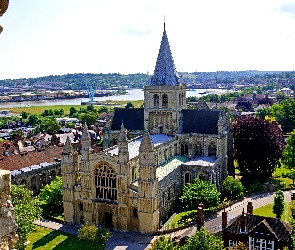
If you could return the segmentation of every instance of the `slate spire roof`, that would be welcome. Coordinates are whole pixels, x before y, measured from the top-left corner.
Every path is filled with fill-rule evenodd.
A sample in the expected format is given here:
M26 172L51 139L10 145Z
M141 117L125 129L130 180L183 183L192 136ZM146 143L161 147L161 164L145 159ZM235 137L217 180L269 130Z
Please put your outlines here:
M179 78L178 74L177 74L169 44L168 39L165 28L165 21L164 24L164 30L160 47L159 53L157 59L156 66L154 72L154 74L151 79L151 85L177 85L179 82Z

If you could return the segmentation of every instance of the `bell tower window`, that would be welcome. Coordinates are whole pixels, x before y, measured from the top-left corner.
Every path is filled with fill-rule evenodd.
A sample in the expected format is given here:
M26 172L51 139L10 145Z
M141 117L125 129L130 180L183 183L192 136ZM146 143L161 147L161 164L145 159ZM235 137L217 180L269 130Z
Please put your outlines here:
M159 107L159 97L156 93L154 96L154 107Z
M167 108L168 106L168 97L165 93L162 97L162 107L163 107Z

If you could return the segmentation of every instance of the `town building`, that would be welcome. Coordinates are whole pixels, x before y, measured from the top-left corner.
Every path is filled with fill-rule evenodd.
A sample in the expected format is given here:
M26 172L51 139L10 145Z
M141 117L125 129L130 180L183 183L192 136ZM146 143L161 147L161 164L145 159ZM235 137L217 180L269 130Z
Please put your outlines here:
M164 25L164 30L154 73L151 79L151 84L144 87L144 108L115 109L112 119L106 114L104 137L104 151L93 153L91 149L89 133L85 124L81 138L82 147L79 153L73 148L69 139L66 141L61 158L61 163L63 183L64 215L66 223L80 224L88 222L117 230L127 231L131 230L143 233L151 233L157 231L161 225L170 217L177 205L183 186L197 178L209 181L220 188L222 182L229 174L234 176L231 121L227 113L222 110L198 109L186 109L186 85L179 82L179 77L176 71Z
M233 219L227 224L227 213L223 211L222 218L222 228L223 240L226 247L232 247L236 246L240 242L249 247L247 249L266 250L273 250L282 249L285 247L291 248L291 240L292 226L285 222L277 218L273 218L255 215L253 215L253 207L252 202L248 202L247 209L247 213L242 212L242 214Z

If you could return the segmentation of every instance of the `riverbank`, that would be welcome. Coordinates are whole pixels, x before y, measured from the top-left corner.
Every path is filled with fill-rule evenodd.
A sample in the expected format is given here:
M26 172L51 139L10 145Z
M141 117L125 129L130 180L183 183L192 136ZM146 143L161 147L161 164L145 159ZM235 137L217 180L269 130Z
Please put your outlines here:
M9 108L10 112L13 113L19 114L22 112L26 112L30 114L40 114L44 112L44 110L45 110L54 109L52 110L59 109L57 110L63 109L66 115L70 113L70 108L73 107L78 110L80 110L80 108L86 108L86 106L84 105L57 105L53 106L49 105L44 105L42 106L33 106L17 107L13 107ZM113 104L111 105L106 105L109 109L113 109L113 107L125 107L128 101L111 101L111 100L108 102ZM143 100L134 100L136 101L131 101L135 108L139 108L143 103ZM97 109L98 109L102 106L93 106Z

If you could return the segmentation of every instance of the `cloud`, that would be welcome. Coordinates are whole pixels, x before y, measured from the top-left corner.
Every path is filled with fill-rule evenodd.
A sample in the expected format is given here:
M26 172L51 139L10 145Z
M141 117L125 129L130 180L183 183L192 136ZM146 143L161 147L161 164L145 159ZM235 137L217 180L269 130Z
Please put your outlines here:
M289 2L287 3L282 4L276 9L278 10L282 13L288 13L292 15L292 18L295 18L295 3L293 2Z
M125 25L119 32L119 33L129 36L146 36L150 34L151 32L152 34L152 30L142 30L135 27L131 25Z

